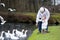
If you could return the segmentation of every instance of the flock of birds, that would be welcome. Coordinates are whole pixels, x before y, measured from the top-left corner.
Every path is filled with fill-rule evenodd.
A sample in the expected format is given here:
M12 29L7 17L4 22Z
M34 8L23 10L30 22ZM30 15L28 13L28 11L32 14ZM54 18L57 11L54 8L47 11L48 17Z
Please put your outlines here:
M10 33L9 29L8 32L2 31L1 33L0 40L21 40L22 37L23 39L27 37L27 34L28 30L26 30L22 29L22 31L18 31L17 29L13 29L12 33ZM24 32L24 33L23 34L23 32Z
M27 31L29 30L26 30L22 29L22 31L16 30L18 29L13 29L12 33L11 34L9 29L8 32L2 31L0 36L0 40L21 40L27 37ZM2 16L0 16L1 21L1 25L5 24L6 21L4 20ZM15 11L16 11L16 9L8 8L8 10L12 12ZM0 7L1 6L5 7L5 4L4 3L0 3Z
M22 29L22 31L16 30L18 29L13 29L12 33L11 34L9 29L8 32L2 31L1 33L0 40L23 40L21 39L25 40L25 39L27 36L27 31L29 30L26 30ZM0 16L1 22L2 20L1 25L4 25L6 21L4 20L2 16Z
M22 29L22 31L16 30L18 29L13 29L12 33L11 34L9 29L8 32L2 31L1 33L0 40L21 40L26 38L27 36L27 31L29 30L26 30ZM6 21L4 20L2 16L0 16L1 22L2 20L1 25L5 24Z
M27 36L27 32L28 30L21 29L23 30L21 31L16 30L18 29L13 29L12 33L11 34L9 29L8 32L2 31L1 33L0 40L24 40ZM6 21L4 20L2 16L0 16L1 22L2 20L1 25L4 25Z

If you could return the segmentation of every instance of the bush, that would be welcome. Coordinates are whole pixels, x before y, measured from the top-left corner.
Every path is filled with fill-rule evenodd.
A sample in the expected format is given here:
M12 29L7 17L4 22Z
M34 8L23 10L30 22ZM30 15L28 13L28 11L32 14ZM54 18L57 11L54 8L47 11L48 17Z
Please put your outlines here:
M49 22L49 24L56 24L56 25L60 24L60 14L56 13L57 14L53 13L55 14L51 15Z
M21 15L15 15L15 18L17 22L27 22L25 23L31 22L31 18L33 17L26 15L19 14Z
M8 22L17 22L30 23L34 23L35 25L36 19L36 13L26 13L20 14L22 13L18 14L19 13L15 14L0 14L0 15L4 17L4 19ZM49 24L59 24L60 22L60 14L56 13L52 14L54 15L51 14L51 16L49 20Z

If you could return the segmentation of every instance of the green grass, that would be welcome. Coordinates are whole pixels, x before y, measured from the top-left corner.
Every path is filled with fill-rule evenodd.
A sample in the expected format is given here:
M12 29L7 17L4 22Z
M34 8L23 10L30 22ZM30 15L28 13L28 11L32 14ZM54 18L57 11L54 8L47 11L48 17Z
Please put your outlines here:
M34 30L32 34L28 39L29 40L60 40L60 26L52 26L50 27L49 28L49 33L43 34L39 33L38 35L38 29Z

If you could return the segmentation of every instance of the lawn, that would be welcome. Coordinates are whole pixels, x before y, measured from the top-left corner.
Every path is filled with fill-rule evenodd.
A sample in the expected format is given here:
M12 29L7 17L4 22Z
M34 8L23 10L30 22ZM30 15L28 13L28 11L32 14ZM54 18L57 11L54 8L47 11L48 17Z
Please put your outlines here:
M60 40L60 26L50 26L49 29L49 33L44 34L38 33L38 29L34 30L32 34L28 39L29 40Z

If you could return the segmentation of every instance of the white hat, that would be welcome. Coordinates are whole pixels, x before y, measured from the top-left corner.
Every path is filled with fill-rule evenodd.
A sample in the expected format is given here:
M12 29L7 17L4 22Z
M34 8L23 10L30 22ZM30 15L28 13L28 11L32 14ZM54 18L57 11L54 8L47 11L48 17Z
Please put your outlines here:
M44 7L41 7L40 10L40 12L44 12L45 11Z

